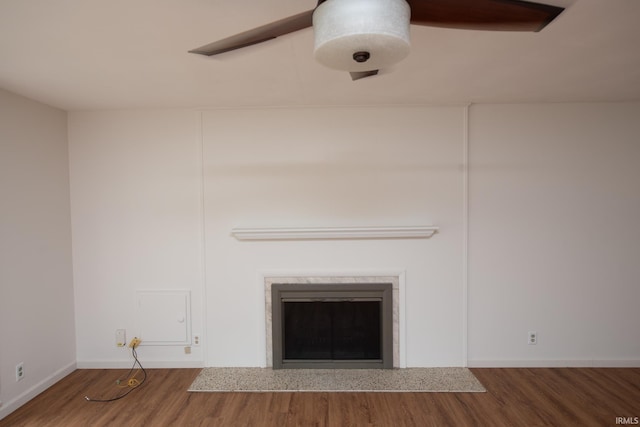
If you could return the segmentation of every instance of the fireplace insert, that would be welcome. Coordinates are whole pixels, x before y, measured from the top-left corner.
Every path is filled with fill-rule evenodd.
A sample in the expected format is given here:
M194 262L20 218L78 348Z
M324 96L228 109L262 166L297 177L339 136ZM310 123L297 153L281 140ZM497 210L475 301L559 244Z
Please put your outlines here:
M393 368L393 356L392 283L359 283L349 284L272 284L272 320L273 368Z

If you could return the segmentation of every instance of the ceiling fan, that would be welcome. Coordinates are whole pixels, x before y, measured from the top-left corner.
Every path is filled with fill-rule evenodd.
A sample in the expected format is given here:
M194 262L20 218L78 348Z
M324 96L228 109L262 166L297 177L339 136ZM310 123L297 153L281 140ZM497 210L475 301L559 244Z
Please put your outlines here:
M519 0L319 0L315 8L214 42L189 51L193 53L211 56L256 44L313 26L315 41L314 56L318 62L331 68L350 72L353 80L377 74L378 70L401 60L409 54L409 24L459 29L501 31L524 31L539 32L565 9L558 6Z

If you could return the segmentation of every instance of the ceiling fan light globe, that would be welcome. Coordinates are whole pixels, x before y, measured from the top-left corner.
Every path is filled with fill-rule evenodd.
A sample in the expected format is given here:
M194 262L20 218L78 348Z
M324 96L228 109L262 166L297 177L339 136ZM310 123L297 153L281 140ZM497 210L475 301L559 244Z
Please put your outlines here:
M330 68L345 71L365 71L387 67L400 61L409 54L410 46L409 30L411 13L408 3L404 0L328 0L317 7L313 15L313 25L315 41L314 56L318 62ZM365 62L357 62L353 55L359 52L368 52L370 56Z

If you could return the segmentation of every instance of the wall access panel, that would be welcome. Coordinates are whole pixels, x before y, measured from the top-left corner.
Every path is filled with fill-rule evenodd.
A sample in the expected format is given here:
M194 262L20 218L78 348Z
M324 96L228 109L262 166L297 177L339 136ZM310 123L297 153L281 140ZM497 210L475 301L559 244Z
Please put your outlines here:
M138 290L136 294L137 300L139 337L143 340L141 345L190 345L191 339L191 328L190 291L180 290Z

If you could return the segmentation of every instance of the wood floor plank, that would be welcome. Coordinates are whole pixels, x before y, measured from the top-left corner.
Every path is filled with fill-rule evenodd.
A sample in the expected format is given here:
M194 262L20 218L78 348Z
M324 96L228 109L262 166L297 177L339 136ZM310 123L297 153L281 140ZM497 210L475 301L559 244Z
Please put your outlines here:
M127 370L77 370L1 421L0 427L17 426L53 427L96 426L327 426L496 426L616 426L616 417L640 417L640 369L545 368L541 369L471 369L487 389L486 393L192 393L186 391L198 373L199 369L148 369L148 379L143 385L121 400L108 403L87 402L84 395L95 399L113 397L124 391L114 383Z

